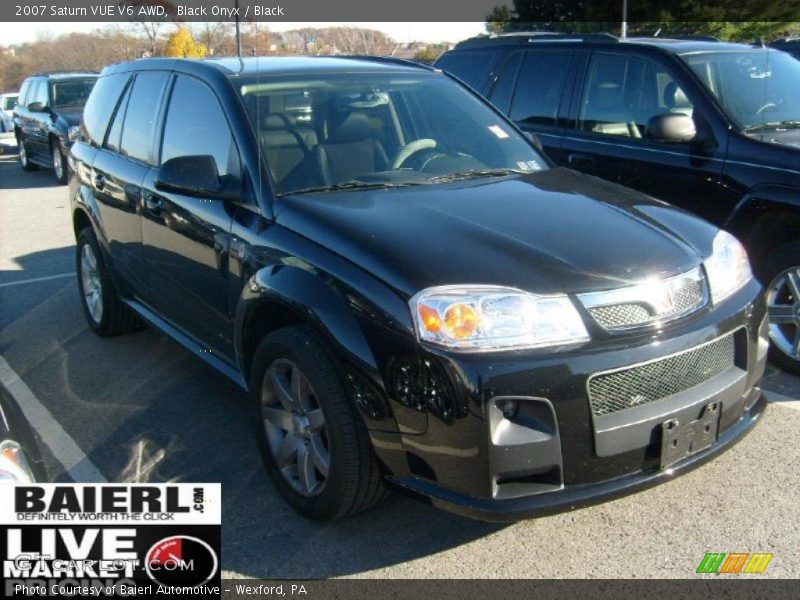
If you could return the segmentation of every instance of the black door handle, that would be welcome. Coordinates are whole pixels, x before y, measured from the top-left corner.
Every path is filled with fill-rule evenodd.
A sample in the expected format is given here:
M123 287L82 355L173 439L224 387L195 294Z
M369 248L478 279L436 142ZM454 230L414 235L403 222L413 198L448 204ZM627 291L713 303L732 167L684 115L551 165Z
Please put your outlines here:
M570 153L568 156L568 163L571 165L582 165L586 166L594 162L594 157L590 155L586 154L578 153Z
M101 173L94 173L94 184L97 190L102 191L105 185L105 176Z

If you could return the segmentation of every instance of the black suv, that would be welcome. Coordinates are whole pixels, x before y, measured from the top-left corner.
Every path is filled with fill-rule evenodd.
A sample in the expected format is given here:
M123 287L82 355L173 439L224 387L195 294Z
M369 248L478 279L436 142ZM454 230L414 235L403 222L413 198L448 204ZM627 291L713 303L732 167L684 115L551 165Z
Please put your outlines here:
M151 323L250 392L265 464L285 498L305 515L327 520L365 509L383 497L385 479L443 506L478 517L508 519L576 506L669 479L716 454L750 429L765 406L759 387L768 347L764 300L742 245L731 235L679 209L614 184L562 168L553 168L515 126L478 95L438 70L394 60L316 57L202 61L150 59L109 67L102 74L87 104L80 138L70 150L76 173L70 187L80 299L90 328L104 336L133 331L141 320Z
M766 285L771 322L772 356L777 364L800 374L800 95L800 63L785 53L765 47L708 41L635 38L620 40L610 35L571 36L522 33L475 39L462 43L436 61L436 66L453 73L488 98L523 130L538 135L547 155L556 163L622 184L687 209L734 233L747 246L758 278Z
M68 179L68 167L66 159L70 146L77 134L83 109L98 75L90 72L61 72L34 75L27 78L22 84L13 114L14 129L19 149L20 166L27 171L33 170L40 166L53 169L59 183L66 184Z

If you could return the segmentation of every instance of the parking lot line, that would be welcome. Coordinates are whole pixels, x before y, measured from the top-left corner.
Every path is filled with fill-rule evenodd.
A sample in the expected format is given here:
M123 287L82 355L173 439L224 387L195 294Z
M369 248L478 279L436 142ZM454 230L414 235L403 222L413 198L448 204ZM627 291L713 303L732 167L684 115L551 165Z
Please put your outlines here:
M75 277L75 272L68 272L54 275L33 278L3 283L0 283L0 288L2 288L19 285L38 282L46 281L60 278L71 277Z
M72 479L77 482L86 483L102 483L108 481L68 433L63 428L22 379L11 367L4 358L0 355L0 380L13 396L31 425L37 432L43 443L47 445L53 455L61 464Z

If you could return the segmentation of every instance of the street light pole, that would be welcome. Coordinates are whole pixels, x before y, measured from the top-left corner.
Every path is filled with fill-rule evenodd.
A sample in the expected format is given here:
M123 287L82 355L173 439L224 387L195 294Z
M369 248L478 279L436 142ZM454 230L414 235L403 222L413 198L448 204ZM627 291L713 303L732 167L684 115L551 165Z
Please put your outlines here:
M623 0L622 9L622 17L621 34L621 38L624 39L627 37L627 0Z
M241 57L241 42L240 31L239 8L239 0L235 0L235 24L236 46L236 53L237 57Z

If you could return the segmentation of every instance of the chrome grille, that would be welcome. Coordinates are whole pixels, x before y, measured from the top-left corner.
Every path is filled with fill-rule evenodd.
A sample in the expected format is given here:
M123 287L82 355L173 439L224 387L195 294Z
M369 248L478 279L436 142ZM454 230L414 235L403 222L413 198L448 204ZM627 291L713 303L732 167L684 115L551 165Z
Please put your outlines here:
M591 376L588 383L589 400L594 414L600 416L616 412L665 398L674 394L687 390L713 378L734 366L734 335L731 334L690 350L647 363L620 370Z
M694 309L704 302L705 298L705 286L703 280L691 280L685 282L682 286L677 289L673 297L673 314L683 314Z
M642 325L646 324L652 320L652 316L650 312L644 305L638 304L616 304L618 305L601 306L590 310L591 315L601 326L607 329L617 329Z
M598 324L605 329L611 331L657 325L677 319L705 306L708 301L707 287L701 269L697 268L690 271L655 282L647 282L607 291L581 294L578 297Z

